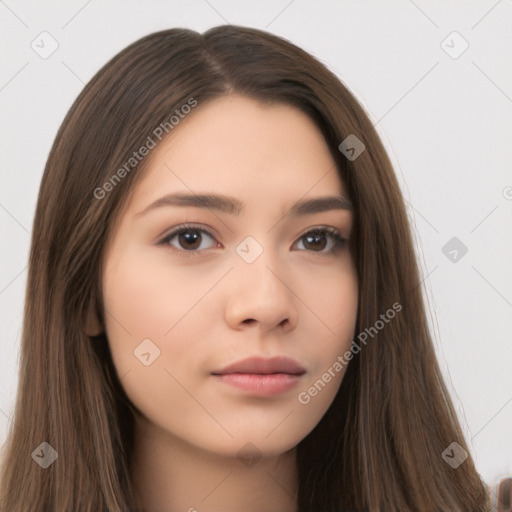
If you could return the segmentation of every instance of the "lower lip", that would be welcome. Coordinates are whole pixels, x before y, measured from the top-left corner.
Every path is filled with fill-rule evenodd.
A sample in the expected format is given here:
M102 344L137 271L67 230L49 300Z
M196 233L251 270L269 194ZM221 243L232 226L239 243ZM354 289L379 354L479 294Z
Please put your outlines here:
M221 381L260 396L269 396L279 394L289 390L296 386L301 379L301 375L282 374L284 373L274 374L253 374L234 373L230 374L216 375Z

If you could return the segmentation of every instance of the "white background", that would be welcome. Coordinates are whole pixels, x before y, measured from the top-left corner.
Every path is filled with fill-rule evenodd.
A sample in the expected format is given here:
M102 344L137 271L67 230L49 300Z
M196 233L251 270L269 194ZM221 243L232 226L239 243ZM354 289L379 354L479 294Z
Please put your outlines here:
M228 23L264 29L286 38L314 55L335 72L365 106L388 148L404 193L416 236L437 353L480 473L489 484L512 474L512 144L512 0L461 1L340 1L268 0L256 2L200 0L190 1L64 1L56 3L7 0L0 2L0 138L1 142L0 231L1 241L0 300L0 442L4 442L14 403L30 234L40 180L51 145L64 116L81 89L107 60L133 41L152 32L179 26L202 32L213 26ZM42 59L30 46L43 30L49 32L60 46L48 59ZM454 263L440 249L455 235L468 247L468 253ZM443 49L450 45L452 54L462 48L455 30L470 46L455 59Z

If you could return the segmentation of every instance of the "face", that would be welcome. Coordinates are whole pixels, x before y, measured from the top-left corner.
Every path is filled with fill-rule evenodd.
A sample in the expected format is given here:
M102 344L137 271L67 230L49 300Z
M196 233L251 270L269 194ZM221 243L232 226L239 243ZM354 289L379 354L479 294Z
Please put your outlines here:
M166 435L168 439L227 456L235 456L249 441L264 455L279 454L297 445L316 425L332 403L345 371L333 369L338 357L348 350L354 336L358 296L356 268L347 243L353 220L346 193L322 134L306 115L289 105L267 106L236 94L199 106L153 149L150 164L138 183L109 240L103 267L103 290L106 332L116 370L128 397L141 414L137 421ZM224 372L225 367L252 357L264 359ZM339 198L328 202L309 202L324 197ZM294 364L286 364L274 357L292 358ZM219 199L196 200L202 195L223 197Z

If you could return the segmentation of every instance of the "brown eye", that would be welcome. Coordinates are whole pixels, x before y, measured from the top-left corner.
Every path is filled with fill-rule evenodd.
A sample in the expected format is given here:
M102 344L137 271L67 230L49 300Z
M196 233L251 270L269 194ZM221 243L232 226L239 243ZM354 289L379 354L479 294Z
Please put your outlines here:
M321 233L315 233L313 234L309 234L304 236L305 244L306 249L316 250L322 251L326 247L327 243L325 234Z
M319 229L311 230L302 236L299 240L303 242L304 249L312 252L325 253L331 253L344 247L347 240L340 236L339 231L333 228L321 228Z
M164 238L161 243L169 245L179 250L189 251L204 250L212 247L216 244L212 243L206 247L201 247L208 238L214 242L213 236L205 230L195 227L180 227Z
M186 249L197 249L201 245L202 237L201 233L197 230L186 230L188 231L183 231L178 234L178 239L180 246Z

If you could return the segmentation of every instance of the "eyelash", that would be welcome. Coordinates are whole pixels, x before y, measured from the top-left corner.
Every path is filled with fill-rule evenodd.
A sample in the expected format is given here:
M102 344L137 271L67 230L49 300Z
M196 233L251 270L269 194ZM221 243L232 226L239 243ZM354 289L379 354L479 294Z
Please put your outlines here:
M192 257L199 256L200 253L209 249L195 249L189 250L173 248L170 244L170 240L179 235L188 231L197 231L210 237L215 240L215 237L208 231L196 225L188 223L184 223L176 228L159 242L158 245L166 246L174 252L187 257ZM334 247L328 251L309 251L306 249L301 249L304 251L310 252L316 255L321 256L332 254L336 251L345 247L347 240L341 236L340 232L335 228L325 226L313 228L301 235L298 240L305 238L309 234L328 234L334 242Z

